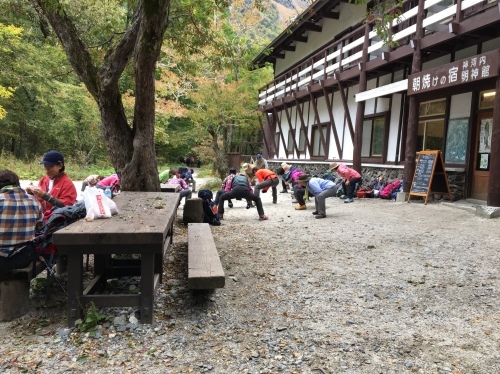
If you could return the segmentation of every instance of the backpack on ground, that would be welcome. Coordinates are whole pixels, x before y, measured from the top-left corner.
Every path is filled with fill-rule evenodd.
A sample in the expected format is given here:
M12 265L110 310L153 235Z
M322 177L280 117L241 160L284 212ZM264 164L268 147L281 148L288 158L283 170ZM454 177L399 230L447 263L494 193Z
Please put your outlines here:
M198 191L198 197L202 200L204 217L203 222L215 226L221 225L217 211L217 205L213 201L213 194L211 190L207 189L202 189Z
M385 199L390 199L393 193L393 192L398 191L401 185L401 181L397 180L394 181L386 185L380 192L379 197Z

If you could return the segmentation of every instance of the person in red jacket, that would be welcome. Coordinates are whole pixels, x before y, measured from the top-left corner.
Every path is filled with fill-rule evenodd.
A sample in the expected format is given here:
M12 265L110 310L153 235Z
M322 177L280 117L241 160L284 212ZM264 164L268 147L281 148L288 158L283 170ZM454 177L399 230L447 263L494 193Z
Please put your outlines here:
M65 206L72 205L76 202L77 192L75 187L72 181L65 172L64 158L62 154L56 150L52 150L45 154L41 163L43 164L47 175L41 178L37 186L30 185L25 189L28 193L36 196L42 206L44 217L45 223L52 214L53 209Z
M277 204L277 190L276 186L279 184L279 179L278 175L274 172L268 169L260 169L257 167L253 167L252 171L259 182L254 189L254 194L260 197L260 191L262 188L263 192L267 192L267 191L270 186L272 189L273 204Z
M355 187L356 183L360 184L361 180L361 175L355 170L348 167L344 164L335 162L331 162L329 166L330 172L335 172L343 178L343 190L345 194L340 198L345 198L344 202L349 203L353 202L354 192L355 194Z

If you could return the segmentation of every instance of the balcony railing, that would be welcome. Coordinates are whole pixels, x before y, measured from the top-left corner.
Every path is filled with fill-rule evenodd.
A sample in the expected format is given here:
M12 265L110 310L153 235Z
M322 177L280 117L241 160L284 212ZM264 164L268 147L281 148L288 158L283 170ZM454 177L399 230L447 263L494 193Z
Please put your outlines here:
M331 77L336 73L354 68L361 59L363 53L362 48L365 37L365 27L361 26L341 39L331 44L288 72L278 77L259 92L259 105L263 106L297 91L303 90L315 82ZM426 0L424 8L428 11L422 25L428 33L446 28L457 14L457 4L451 4L451 0ZM392 22L393 40L402 43L416 33L416 18L418 5L407 10L397 19ZM368 36L370 43L368 50L368 60L376 58L388 49L374 31L370 31ZM464 0L459 3L460 11L470 10L476 5L484 2L484 0ZM487 3L498 2L491 0Z

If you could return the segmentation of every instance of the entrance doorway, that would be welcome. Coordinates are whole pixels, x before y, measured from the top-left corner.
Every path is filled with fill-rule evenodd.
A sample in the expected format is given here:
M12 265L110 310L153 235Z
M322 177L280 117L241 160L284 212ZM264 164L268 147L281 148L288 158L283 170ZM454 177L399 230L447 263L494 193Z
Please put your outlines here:
M479 114L476 132L476 138L474 150L474 163L471 198L482 200L487 200L489 177L489 171L491 147L491 142L493 119L493 111L487 111Z

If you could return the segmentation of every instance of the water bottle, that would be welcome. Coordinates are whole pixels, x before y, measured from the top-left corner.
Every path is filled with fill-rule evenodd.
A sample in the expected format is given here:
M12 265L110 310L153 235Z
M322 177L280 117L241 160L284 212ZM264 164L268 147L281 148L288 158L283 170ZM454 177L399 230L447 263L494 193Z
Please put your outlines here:
M110 186L108 186L105 188L104 195L107 197L111 199L112 197L112 192Z

